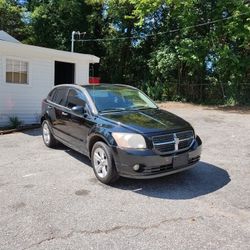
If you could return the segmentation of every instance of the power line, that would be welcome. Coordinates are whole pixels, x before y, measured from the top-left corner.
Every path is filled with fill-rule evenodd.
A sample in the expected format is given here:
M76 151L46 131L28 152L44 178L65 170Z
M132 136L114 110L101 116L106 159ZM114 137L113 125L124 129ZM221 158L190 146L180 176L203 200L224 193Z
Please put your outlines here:
M242 13L236 16L231 16L219 19L213 21L209 21L204 23L202 23L195 25L185 27L171 30L163 32L159 32L154 34L146 34L142 36L136 36L124 37L110 38L88 39L84 39L74 40L77 42L96 42L121 40L134 39L142 39L147 37L151 37L159 35L163 35L169 33L174 33L183 30L191 29L193 28L206 26L212 24L218 23L219 22L224 21L241 16L249 14L250 13Z

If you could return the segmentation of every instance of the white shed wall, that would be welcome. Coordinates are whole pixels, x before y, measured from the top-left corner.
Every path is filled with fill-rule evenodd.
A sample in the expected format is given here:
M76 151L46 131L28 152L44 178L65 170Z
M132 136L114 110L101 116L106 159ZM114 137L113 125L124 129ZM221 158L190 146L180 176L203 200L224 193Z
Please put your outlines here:
M80 62L72 57L73 58L53 58L49 57L48 59L44 56L37 58L35 53L27 53L27 51L17 50L6 50L0 46L0 127L9 124L9 117L17 116L24 124L38 123L40 121L41 103L42 99L45 98L54 85L54 62L57 61L70 62L75 63L75 83L80 84L88 84L89 80L89 62ZM5 75L6 65L6 58L10 58L27 61L29 64L29 85L17 84L12 84L6 83Z
M75 83L80 85L85 84L89 84L89 64L87 63L76 63L75 68Z
M12 84L6 83L5 76L5 65L6 57L2 56L1 60L0 91L0 125L6 125L9 121L9 117L17 116L22 122L27 124L40 122L39 121L41 106L41 102L44 97L48 94L49 90L53 87L54 77L54 62L52 61L30 59L28 58L23 58L21 59L29 62L29 85L17 84Z

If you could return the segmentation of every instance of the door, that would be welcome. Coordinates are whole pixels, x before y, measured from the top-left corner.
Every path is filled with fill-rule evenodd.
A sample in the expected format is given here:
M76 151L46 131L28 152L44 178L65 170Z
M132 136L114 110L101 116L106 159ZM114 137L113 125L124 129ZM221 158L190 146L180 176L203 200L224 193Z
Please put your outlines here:
M88 107L87 100L83 92L77 89L75 89L71 88L68 93L68 95L66 103L66 107L68 111L67 114L63 113L63 119L66 125L65 128L65 132L69 137L70 143L74 149L82 153L86 154L88 153L87 144L87 138L89 131L93 124L92 117L89 111ZM72 107L80 106L85 107L87 113L76 113L72 111Z
M52 127L54 135L64 141L66 140L64 132L66 124L63 118L63 114L65 111L65 107L68 90L68 87L61 87L54 90L53 96L51 100L49 100L48 110L49 114L49 116L51 119Z
M62 62L58 61L55 61L55 71L54 84L55 86L61 84L74 84L75 82L75 64L71 63Z

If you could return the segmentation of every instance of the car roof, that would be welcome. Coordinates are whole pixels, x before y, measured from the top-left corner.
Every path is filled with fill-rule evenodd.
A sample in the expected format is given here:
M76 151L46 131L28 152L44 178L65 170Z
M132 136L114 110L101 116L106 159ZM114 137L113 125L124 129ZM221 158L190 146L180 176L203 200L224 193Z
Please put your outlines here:
M102 84L86 85L82 85L83 87L87 89L92 89L90 90L95 89L93 90L99 89L103 90L108 89L112 89L110 90L114 89L121 88L126 88L137 89L129 85L119 84L108 84L104 83Z
M92 89L100 89L105 90L105 89L122 88L126 88L137 89L134 87L129 85L121 84L114 84L102 83L100 84L87 84L83 85L73 84L63 84L55 86L54 89L56 88L65 87L71 87L81 89L79 88Z

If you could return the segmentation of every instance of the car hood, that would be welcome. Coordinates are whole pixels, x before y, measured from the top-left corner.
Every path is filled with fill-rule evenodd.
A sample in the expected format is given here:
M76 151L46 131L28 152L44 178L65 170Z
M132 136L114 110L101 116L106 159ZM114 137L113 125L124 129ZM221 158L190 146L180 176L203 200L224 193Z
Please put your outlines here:
M102 117L108 119L109 121L119 123L119 125L123 126L129 129L136 131L140 133L157 133L163 131L176 131L188 129L192 129L191 125L186 121L179 117L171 113L164 110L158 109L144 109L146 110L134 111L129 111L117 112L102 114Z

